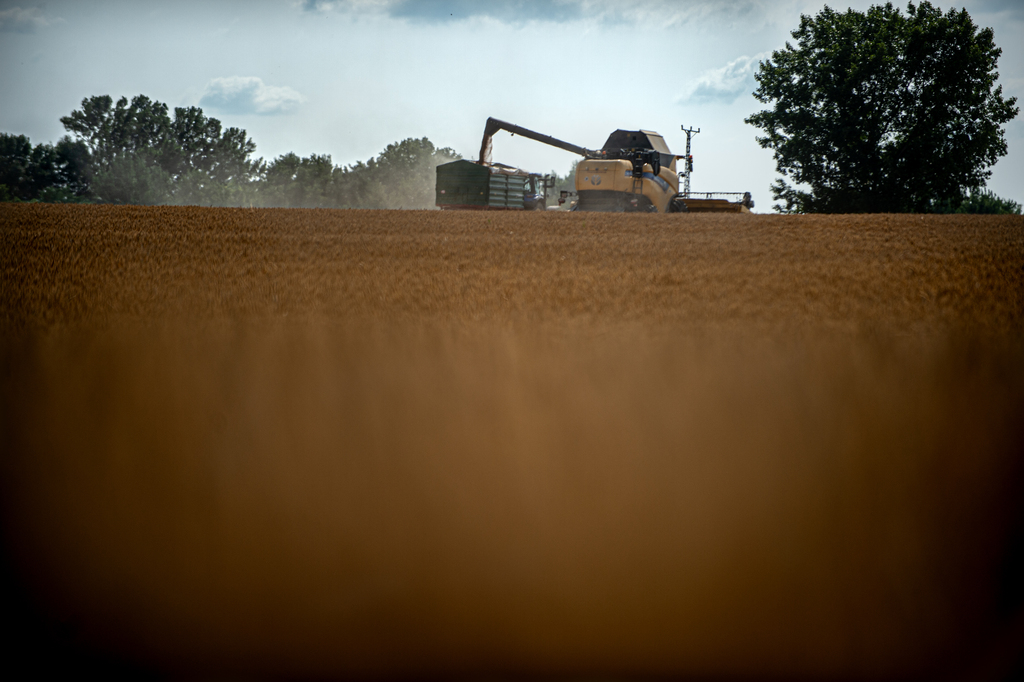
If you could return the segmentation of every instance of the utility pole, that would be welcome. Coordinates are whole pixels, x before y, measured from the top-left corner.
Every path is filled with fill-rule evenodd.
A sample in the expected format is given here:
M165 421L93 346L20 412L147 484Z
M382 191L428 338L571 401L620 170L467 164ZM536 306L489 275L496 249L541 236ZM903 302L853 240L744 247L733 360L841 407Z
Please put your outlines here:
M691 151L691 139L692 135L699 133L700 129L687 128L681 125L681 129L686 133L686 152L684 160L685 165L684 184L684 188L682 194L684 198L689 198L690 194L690 177L693 165Z

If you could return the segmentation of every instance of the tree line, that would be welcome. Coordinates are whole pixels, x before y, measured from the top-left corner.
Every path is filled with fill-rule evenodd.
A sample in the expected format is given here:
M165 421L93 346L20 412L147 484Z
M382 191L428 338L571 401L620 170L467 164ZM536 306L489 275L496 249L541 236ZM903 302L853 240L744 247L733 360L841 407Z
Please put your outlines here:
M290 152L268 162L255 157L256 145L243 129L223 126L218 119L206 116L200 107L175 107L172 116L167 105L142 95L115 102L107 95L85 98L80 108L59 119L68 133L55 144L32 144L27 136L0 133L0 201L80 202L151 205L158 204L222 206L370 208L433 208L436 165L461 158L452 148L437 148L426 138L409 138L389 145L376 157L347 166L334 166L330 155L299 156Z

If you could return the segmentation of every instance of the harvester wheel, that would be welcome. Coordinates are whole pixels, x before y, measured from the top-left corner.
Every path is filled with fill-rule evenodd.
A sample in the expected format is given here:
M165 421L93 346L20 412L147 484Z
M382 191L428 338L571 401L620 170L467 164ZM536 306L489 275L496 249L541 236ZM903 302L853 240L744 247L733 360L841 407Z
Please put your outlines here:
M670 201L667 212L672 213L685 213L689 212L685 202L678 198L674 198Z

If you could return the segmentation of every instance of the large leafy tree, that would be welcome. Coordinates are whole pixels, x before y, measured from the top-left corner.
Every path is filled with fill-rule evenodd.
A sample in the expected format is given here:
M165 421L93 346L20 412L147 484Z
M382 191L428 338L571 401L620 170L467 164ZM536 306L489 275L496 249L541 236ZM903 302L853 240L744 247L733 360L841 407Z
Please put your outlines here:
M218 119L207 117L199 107L175 108L171 126L176 152L176 161L173 171L176 180L175 197L177 203L207 205L211 204L220 205L245 203L252 191L252 185L260 176L262 169L261 161L252 159L257 147L245 130L233 127L224 129Z
M145 154L168 172L173 172L177 154L174 145L167 105L142 95L134 96L131 101L123 97L115 103L109 95L83 99L81 108L60 119L65 128L88 146L93 162L103 167L121 157Z
M109 95L85 98L80 109L60 119L66 129L87 147L90 157L89 178L92 191L102 201L118 203L177 203L210 204L238 203L247 185L258 177L261 162L251 159L256 146L243 130L235 128L223 129L219 120L206 117L198 107L176 108L172 121L166 104L139 95L129 100L123 97L115 103Z
M995 66L1002 51L994 45L991 28L979 30L965 10L944 13L927 2L908 5L906 16L889 3L861 11L836 12L827 6L814 17L801 16L800 27L791 33L797 45L788 43L760 65L754 97L771 107L745 119L766 134L756 139L762 147L773 149L780 178L771 187L779 210L790 212L928 212L938 205L956 207L985 184L993 164L1008 151L1002 126L1017 114L1016 98L1004 99Z

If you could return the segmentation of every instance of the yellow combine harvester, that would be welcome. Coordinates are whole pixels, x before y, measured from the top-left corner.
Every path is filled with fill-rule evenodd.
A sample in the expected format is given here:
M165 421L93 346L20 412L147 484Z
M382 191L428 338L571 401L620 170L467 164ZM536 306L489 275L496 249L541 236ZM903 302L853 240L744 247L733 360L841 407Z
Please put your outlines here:
M577 198L573 210L584 211L673 213L693 211L748 212L753 205L748 192L740 202L711 198L697 199L679 191L680 174L677 170L677 159L685 160L687 185L689 172L692 168L692 157L673 155L662 136L655 132L642 130L615 130L600 150L591 150L490 117L485 127L478 164L487 165L490 161L493 134L503 130L583 156L576 169L575 186Z

